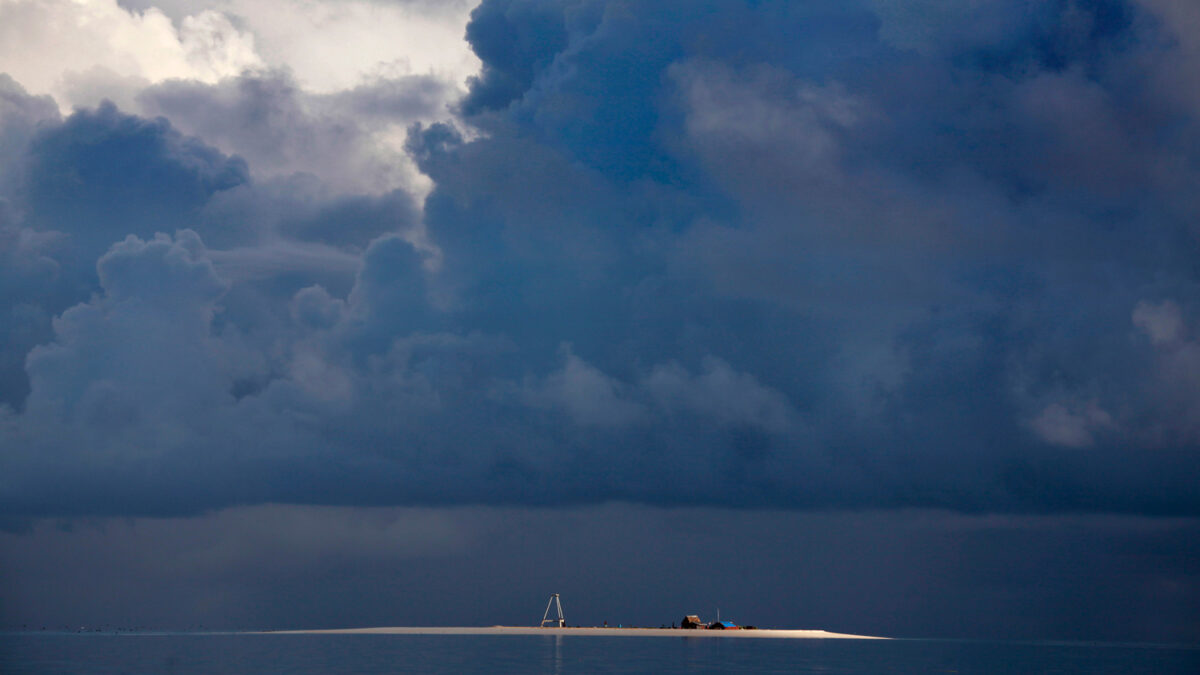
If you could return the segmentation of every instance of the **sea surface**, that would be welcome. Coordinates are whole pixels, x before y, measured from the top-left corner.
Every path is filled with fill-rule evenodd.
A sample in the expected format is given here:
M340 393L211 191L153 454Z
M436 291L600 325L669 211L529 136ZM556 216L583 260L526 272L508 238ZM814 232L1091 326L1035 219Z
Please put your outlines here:
M1033 674L1200 674L1200 646L915 640L777 640L665 637L350 635L278 635L202 633L0 633L0 673L7 675L40 674L312 674L349 673L357 674L416 673L455 675L523 673L811 673L851 675L884 673Z

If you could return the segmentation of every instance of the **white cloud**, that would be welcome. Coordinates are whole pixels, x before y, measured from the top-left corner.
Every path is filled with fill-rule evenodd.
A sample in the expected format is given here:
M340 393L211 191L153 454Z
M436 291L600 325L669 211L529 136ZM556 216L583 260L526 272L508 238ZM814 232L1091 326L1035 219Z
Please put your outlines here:
M313 93L331 93L406 75L429 75L459 90L481 65L465 40L465 26L477 1L376 3L365 0L211 0L204 2L127 2L124 7L115 0L0 0L0 72L8 73L32 94L52 94L64 110L112 99L124 108L135 108L135 93L147 85L175 79L212 83L250 70L269 69L290 71L303 90Z
M96 101L74 99L71 89L87 90L79 80L95 78L113 83L145 82L152 83L174 78L192 79L210 83L263 64L255 50L253 36L238 29L226 15L206 9L186 18L177 27L161 10L129 11L119 6L115 0L0 0L0 71L7 72L33 94L52 94L63 108Z
M255 34L263 57L270 65L289 67L304 88L317 92L333 92L353 87L373 79L415 74L437 74L460 84L479 70L480 63L464 39L466 21L477 2L456 0L435 8L426 3L378 3L361 0L322 2L315 0L222 0L212 4L222 11L237 17Z

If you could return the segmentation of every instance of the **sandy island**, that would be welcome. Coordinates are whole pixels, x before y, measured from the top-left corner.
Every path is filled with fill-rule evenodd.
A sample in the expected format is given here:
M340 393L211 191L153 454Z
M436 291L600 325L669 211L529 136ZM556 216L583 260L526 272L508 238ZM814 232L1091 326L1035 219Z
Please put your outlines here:
M384 627L306 630L263 631L272 634L382 634L405 635L519 635L598 636L665 637L791 639L889 639L881 637L836 633L820 630L778 629L744 629L722 630L653 628L573 627L557 628L494 626L490 627Z

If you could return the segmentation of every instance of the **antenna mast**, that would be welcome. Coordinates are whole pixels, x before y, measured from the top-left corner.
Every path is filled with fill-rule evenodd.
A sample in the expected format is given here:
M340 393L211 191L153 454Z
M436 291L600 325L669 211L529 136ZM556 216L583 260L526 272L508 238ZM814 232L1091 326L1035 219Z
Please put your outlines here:
M540 627L546 627L547 623L555 624L560 628L565 627L565 621L558 593L555 593L550 596ZM549 618L551 606L555 606L557 610L557 619Z

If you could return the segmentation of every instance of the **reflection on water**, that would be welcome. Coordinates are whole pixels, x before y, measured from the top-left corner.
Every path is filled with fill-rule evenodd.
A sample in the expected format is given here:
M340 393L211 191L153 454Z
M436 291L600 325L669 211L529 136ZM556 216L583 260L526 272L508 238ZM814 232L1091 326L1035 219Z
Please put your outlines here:
M885 641L827 640L732 640L661 637L349 635L127 634L0 634L0 673L7 675L143 673L176 673L183 675L286 673L298 675L352 672L367 675L420 672L435 675L462 675L503 673L690 673L776 673L817 672L837 674L957 672L961 674L1026 673L1044 672L1105 675L1147 673L1167 675L1200 673L1200 648L1181 646L973 642L903 640Z

